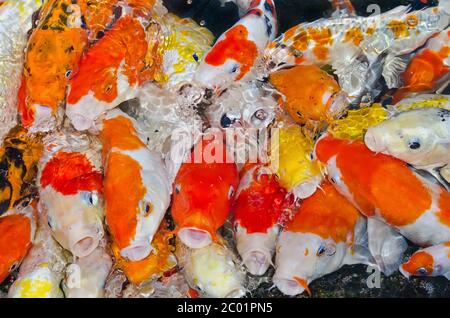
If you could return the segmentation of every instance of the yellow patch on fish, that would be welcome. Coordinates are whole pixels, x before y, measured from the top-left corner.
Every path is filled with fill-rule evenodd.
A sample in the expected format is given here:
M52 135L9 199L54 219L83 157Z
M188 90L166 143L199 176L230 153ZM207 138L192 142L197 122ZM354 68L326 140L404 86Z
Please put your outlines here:
M363 108L356 110L349 110L347 117L332 122L328 129L329 132L335 137L340 139L363 140L365 133L370 126L374 126L388 119L388 111L383 108L381 104L375 104L371 107Z
M271 164L280 179L281 185L290 191L301 183L315 176L320 175L320 165L315 161L311 160L311 154L313 150L313 141L304 135L300 127L301 126L294 125L287 127L279 128L279 140L278 149L275 148L271 156ZM278 160L275 159L276 152L279 155Z
M54 287L51 281L43 279L36 279L26 278L20 282L20 286L21 292L20 294L21 298L46 298L51 291Z
M404 101L404 103L400 102L393 107L397 111L407 111L419 108L441 108L445 109L450 110L450 98L446 96L442 95L437 95L437 94L430 98L422 99L418 99L409 103Z

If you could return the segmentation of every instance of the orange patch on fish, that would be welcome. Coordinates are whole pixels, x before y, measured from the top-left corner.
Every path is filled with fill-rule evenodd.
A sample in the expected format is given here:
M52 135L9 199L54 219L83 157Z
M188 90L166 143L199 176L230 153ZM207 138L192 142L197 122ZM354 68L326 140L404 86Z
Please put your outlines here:
M408 262L402 265L402 268L406 271L412 274L416 274L416 271L420 268L425 268L427 271L427 275L431 275L433 272L434 261L433 256L428 253L424 251L418 251L412 255Z
M70 85L71 89L67 101L70 104L75 104L84 96L91 92L97 100L103 101L109 103L113 102L117 98L118 92L118 83L119 71L126 77L130 86L136 85L152 78L153 74L152 70L146 70L145 60L147 52L148 45L144 28L138 20L129 16L125 16L118 21L111 30L92 47L80 62L79 71L70 81Z
M294 38L293 41L293 48L302 52L305 52L308 48L310 40L309 36L306 30L302 28ZM296 28L292 28L291 30L296 30Z
M104 191L106 206L106 219L113 238L120 250L127 247L133 239L136 233L137 219L140 204L146 193L146 189L143 184L140 172L142 168L139 163L127 155L115 152L108 153L106 165L107 166L104 183ZM122 193L124 188L128 189L123 197L117 194Z
M73 152L58 152L54 157L47 162L42 172L40 181L42 187L46 187L50 185L57 191L65 195L73 195L81 191L93 191L102 192L102 181L103 177L101 172L97 171L84 154Z
M80 0L78 4L84 17L87 27L94 36L97 36L100 31L104 31L108 25L112 22L114 14L113 11L114 6L117 4L118 0Z
M219 66L224 64L228 60L234 60L240 64L240 69L239 74L236 78L236 80L242 79L250 70L253 66L258 55L258 49L255 43L247 38L249 33L246 27L242 25L236 25L224 34L225 38L217 43L215 45L205 58L205 62L213 66Z
M450 193L446 191L442 190L438 203L439 211L436 215L441 223L442 223L450 227Z
M313 295L312 294L310 289L307 283L307 281L301 278L294 276L293 279L301 286L306 290L309 296Z
M104 152L114 148L127 151L128 150L134 150L138 149L142 147L146 147L145 145L138 136L132 122L127 118L123 116L118 116L113 118L104 120L103 123L103 127L102 131L100 135L103 143Z
M406 165L393 159L392 162L381 165L376 169L373 175L371 185L372 192L375 198L375 204L379 207L381 216L391 225L398 226L403 226L414 223L424 212L431 208L432 198L427 187L420 181Z
M0 283L8 276L12 267L19 264L23 260L32 244L30 234L31 236L31 225L30 220L28 217L21 215L9 215L9 216L0 217Z
M25 95L25 98L21 98L25 103L26 111L22 109L21 114L26 115L24 119L24 124L30 124L30 118L35 111L31 106L37 104L51 108L52 112L55 113L60 105L65 100L68 81L68 77L77 71L77 65L85 50L87 43L87 33L81 29L65 29L62 31L36 29L32 34L29 41L26 54L26 60L24 68L25 84L24 90L21 94ZM25 108L22 104L21 108Z
M334 94L339 92L340 88L335 79L315 65L299 65L293 68L279 71L270 75L269 80L286 98L286 101L281 101L281 107L285 109L296 122L303 125L307 120L313 120L317 121L324 120L329 120L328 111Z
M409 33L408 26L405 22L398 20L392 20L387 24L387 28L391 30L392 31L395 38L396 39L405 38L409 36Z
M326 182L321 185L321 189L317 191L310 197L304 200L294 218L286 227L287 231L307 233L313 233L325 239L331 238L337 243L342 242L346 242L349 234L353 232L355 226L360 217L358 210L344 197L340 195L331 183Z
M116 266L124 271L129 281L134 284L138 285L153 278L160 277L166 272L173 268L177 264L170 259L173 248L169 242L172 237L167 229L164 221L163 221L152 242L153 249L150 255L144 259L139 261L131 261L123 258L120 254L120 250L114 243L112 246L113 253L117 261Z
M353 28L349 28L345 33L344 38L344 42L351 42L357 46L364 40L364 37L362 33L360 28L356 27L351 27Z

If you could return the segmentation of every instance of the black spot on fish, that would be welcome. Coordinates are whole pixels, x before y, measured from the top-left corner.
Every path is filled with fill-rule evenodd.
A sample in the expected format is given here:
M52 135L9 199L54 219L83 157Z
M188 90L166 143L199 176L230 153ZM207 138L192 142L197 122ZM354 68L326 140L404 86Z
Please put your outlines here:
M53 26L49 28L52 30L59 31L64 31L64 28L60 26Z
M264 6L265 10L269 12L273 15L275 15L275 9L272 3L268 1L267 0L264 4Z
M73 52L74 50L74 48L72 44L71 46L65 49L65 53L68 53L69 54Z
M270 37L271 36L273 31L273 27L271 23L269 18L265 15L264 17L266 25L266 29L268 37Z
M65 15L60 14L59 17L59 22L63 25L67 26L67 16Z
M86 22L85 17L83 14L81 17L81 28L83 29L87 29L87 25Z
M96 36L97 39L99 39L103 38L105 34L104 31L99 31Z
M13 144L17 145L26 144L24 141L16 138L12 138L11 140L10 138L10 142Z
M9 210L10 204L10 200L5 200L0 202L0 215L4 214L5 213Z
M68 9L68 5L64 3L61 3L61 9L62 9L64 13L69 14Z

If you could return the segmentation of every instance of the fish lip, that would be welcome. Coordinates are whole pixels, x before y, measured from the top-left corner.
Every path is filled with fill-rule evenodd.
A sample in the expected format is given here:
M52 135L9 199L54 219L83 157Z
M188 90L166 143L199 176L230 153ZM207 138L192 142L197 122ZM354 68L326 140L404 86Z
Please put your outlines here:
M122 249L121 248L120 255L123 257L131 261L139 261L144 259L149 256L153 248L152 247L149 241L148 243L142 242L138 242L133 244Z
M272 258L270 252L259 249L255 249L249 251L242 255L242 259L249 272L253 275L260 276L267 272L267 271L272 264L271 259Z
M377 153L382 152L386 150L386 148L381 146L377 141L377 140L374 136L374 128L370 126L364 136L364 142L367 147L372 151Z
M96 249L99 244L99 239L96 235L88 234L84 236L75 241L70 244L70 250L75 256L80 257L85 257L89 255Z
M284 294L290 296L295 296L301 294L305 291L305 288L298 283L298 282L293 279L288 278L278 277L275 275L272 280L276 287Z
M208 231L201 229L193 227L185 227L178 230L178 235L181 241L187 246L191 248L198 249L206 247L212 243L212 235Z

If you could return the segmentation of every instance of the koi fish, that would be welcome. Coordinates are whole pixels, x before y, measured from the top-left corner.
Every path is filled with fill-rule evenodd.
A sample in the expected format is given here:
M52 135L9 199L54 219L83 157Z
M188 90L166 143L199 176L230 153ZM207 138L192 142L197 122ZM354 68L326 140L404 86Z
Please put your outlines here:
M174 182L172 209L172 216L177 227L176 233L182 242L190 248L201 248L209 245L215 239L217 230L224 225L229 215L239 181L237 166L224 150L225 146L222 142L216 140L210 141L204 137L192 150L191 162L182 163Z
M139 19L127 14L120 18L108 32L95 44L91 48L79 63L79 70L69 81L69 91L67 99L66 115L77 130L86 130L95 127L95 122L99 117L123 102L137 96L138 87L144 82L153 78L155 69L146 64L147 49L149 45L144 24Z
M338 191L354 204L365 216L378 220L397 231L402 235L417 245L426 247L449 241L450 237L450 221L449 217L450 205L450 193L437 184L428 180L410 170L406 163L395 158L379 153L373 153L360 141L349 141L337 139L328 135L323 135L316 144L315 154L319 161L326 164L329 177Z
M64 293L66 298L104 298L104 289L106 281L112 267L113 263L111 256L106 252L106 247L101 244L91 253L85 257L79 258L73 263L68 265L66 269L66 275L63 284Z
M366 231L366 220L351 203L335 190L331 183L326 182L321 185L321 190L316 191L312 196L304 200L295 216L286 226L280 235L277 245L276 264L276 271L273 278L273 282L281 292L287 295L296 295L306 291L311 295L308 285L314 280L337 270L347 264L372 264L370 253L365 246L367 242Z
M270 75L269 80L284 97L279 100L280 106L287 111L292 118L299 124L304 124L307 120L329 122L333 119L339 118L346 110L349 104L346 95L340 88L334 78L315 65L299 65L291 69L279 71Z
M23 69L24 56L23 52L27 44L27 32L32 28L32 14L41 7L42 0L14 0L12 1L3 1L0 5L0 89L0 140L2 140L8 131L16 125L17 121L17 96L21 82L21 76Z
M258 164L248 164L243 168L242 175L233 208L234 215L233 222L233 227L238 251L245 265L251 274L256 275L263 275L267 270L272 262L276 242L280 228L278 221L287 206L286 201L287 193L285 189L281 187L276 177L267 166Z
M414 253L407 262L401 265L400 272L406 277L415 276L428 277L443 276L450 280L450 242L445 243L422 249Z
M422 45L432 36L448 27L450 16L450 10L448 6L448 0L442 0L438 6L408 13L410 7L400 6L380 15L365 17L353 17L334 19L322 19L309 23L303 23L288 30L267 47L265 54L266 64L270 73L278 69L300 64L332 65L342 90L348 94L352 103L368 102L374 99L381 91L377 86L378 80L382 75L390 88L399 82L400 73L408 66L400 56L413 52Z
M0 216L14 207L18 201L22 199L32 192L33 192L31 184L36 175L38 162L43 151L42 139L38 136L28 135L26 130L19 126L15 126L6 136L0 149Z
M368 129L364 139L366 146L374 152L386 154L400 159L410 164L419 169L432 169L450 164L450 110L438 108L421 108L395 114L385 121Z
M113 244L112 249L115 257L117 261L116 266L124 271L129 281L136 285L140 285L154 278L159 278L165 273L173 269L178 264L173 253L174 249L170 242L173 237L167 229L167 225L164 220L154 237L152 244L153 248L151 254L144 259L139 261L131 261L124 258L120 255L120 251L117 245Z
M449 81L450 63L450 27L428 40L428 41L424 48L420 50L418 54L413 57L405 71L402 75L403 85L394 95L393 102L396 103L407 95L429 91L439 87L442 82Z
M170 203L171 187L168 175L160 155L149 150L138 134L136 121L119 110L111 110L103 121L103 127L100 135L103 145L103 158L105 169L104 189L106 204L106 219L113 240L120 250L120 255L131 261L139 261L145 259L152 251L151 242L158 229Z
M242 80L250 74L257 61L258 56L262 53L267 44L274 39L277 33L277 24L275 6L273 0L255 0L250 2L246 13L238 22L217 39L216 43L212 48L204 57L195 76L195 80L202 86L213 90L214 92L219 93L229 87L233 82Z
M271 155L271 167L277 174L280 183L288 192L292 192L298 198L304 199L312 195L319 186L323 179L320 166L317 161L311 159L314 146L312 140L305 136L299 126L295 125L289 125L277 129L279 134L274 136L278 139L278 148L274 149Z
M162 68L160 76L156 76L156 81L163 84L166 87L170 89L179 87L181 83L184 83L192 81L200 63L204 56L211 48L214 41L214 36L207 28L199 26L196 22L189 18L182 18L170 13L165 15L159 20L162 30L161 40L157 42L159 54L162 56Z
M103 193L103 174L88 157L86 153L79 152L57 151L46 162L44 158L38 178L40 187L40 213L44 214L52 232L53 237L66 249L70 251L75 257L85 257L95 250L104 234L103 225L104 212Z
M61 106L65 103L67 86L70 78L76 73L79 62L87 47L88 41L87 31L83 27L83 19L78 0L48 0L41 10L38 25L31 35L26 49L24 70L22 83L19 93L18 108L22 124L32 132L53 130L62 119L62 110Z
M177 241L176 255L183 273L187 281L191 287L205 297L220 298L239 298L244 296L246 292L244 285L245 274L239 265L236 257L231 250L227 248L225 244L215 242L205 247L197 249L192 249Z
M35 204L32 203L28 204L24 200L24 206L21 204L17 206L12 210L0 217L0 283L4 281L11 271L18 267L27 254L32 244L36 229L36 217Z
M13 298L64 298L63 293L60 288L60 284L63 277L63 273L67 263L63 248L53 239L50 229L42 216L38 217L38 225L35 238L32 246L28 254L21 265L18 277L9 290L8 297Z

